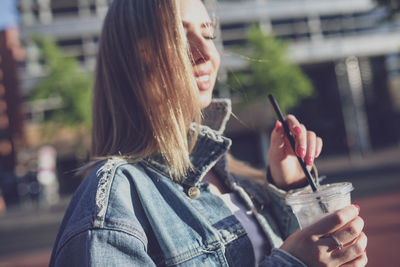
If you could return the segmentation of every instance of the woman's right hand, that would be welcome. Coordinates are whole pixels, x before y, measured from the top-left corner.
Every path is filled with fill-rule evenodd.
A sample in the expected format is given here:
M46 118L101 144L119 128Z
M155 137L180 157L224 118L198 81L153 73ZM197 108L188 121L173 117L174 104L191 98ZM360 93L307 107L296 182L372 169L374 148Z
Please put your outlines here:
M301 230L299 230L287 238L281 248L301 260L302 262L311 267L318 266L365 266L367 262L366 250L367 242L367 238L365 234L362 230L364 226L364 221L359 216L359 206L351 205L328 215L315 223ZM335 241L329 236L333 234L340 243L343 244L343 248L339 250Z

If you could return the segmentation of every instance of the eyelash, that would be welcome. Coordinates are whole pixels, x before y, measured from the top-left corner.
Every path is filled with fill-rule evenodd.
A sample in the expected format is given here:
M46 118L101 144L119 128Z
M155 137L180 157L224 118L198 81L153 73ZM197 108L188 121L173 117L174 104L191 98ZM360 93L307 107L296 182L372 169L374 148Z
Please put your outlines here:
M210 35L212 36L203 36L205 39L210 40L215 40L216 38L216 36L214 35Z

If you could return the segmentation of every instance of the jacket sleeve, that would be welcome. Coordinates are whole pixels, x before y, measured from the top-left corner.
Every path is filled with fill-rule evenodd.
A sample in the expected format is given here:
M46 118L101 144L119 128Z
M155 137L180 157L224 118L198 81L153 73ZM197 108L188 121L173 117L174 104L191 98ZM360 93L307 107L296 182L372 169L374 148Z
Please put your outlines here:
M272 248L271 254L264 259L259 265L261 267L308 267L303 262L298 259L287 252L280 249Z
M156 266L155 264L146 251L146 245L139 237L131 233L121 232L123 231L101 228L103 229L95 229L84 231L74 236L60 249L55 258L54 265L49 265L58 267L89 266Z

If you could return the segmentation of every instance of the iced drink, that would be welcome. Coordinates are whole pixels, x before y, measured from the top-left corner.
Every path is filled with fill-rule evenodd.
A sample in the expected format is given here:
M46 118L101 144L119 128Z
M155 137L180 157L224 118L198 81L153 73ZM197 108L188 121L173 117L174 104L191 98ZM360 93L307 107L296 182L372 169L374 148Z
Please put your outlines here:
M291 193L289 193L286 199L287 204L291 206L293 211L296 216L300 226L300 228L304 228L320 219L326 215L321 207L321 203L326 207L329 213L345 207L351 204L351 196L350 192L354 189L350 182L345 182L341 183L336 183L318 186L318 191L314 192L309 188Z

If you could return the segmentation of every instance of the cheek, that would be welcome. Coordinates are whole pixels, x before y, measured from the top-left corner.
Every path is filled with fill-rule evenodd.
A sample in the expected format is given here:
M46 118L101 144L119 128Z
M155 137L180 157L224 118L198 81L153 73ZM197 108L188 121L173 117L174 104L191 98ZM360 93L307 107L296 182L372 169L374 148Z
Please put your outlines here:
M212 60L211 58L212 64L213 66L215 71L218 72L220 66L221 60L220 54L219 54L218 50L214 47L212 55Z

